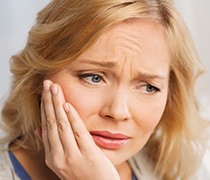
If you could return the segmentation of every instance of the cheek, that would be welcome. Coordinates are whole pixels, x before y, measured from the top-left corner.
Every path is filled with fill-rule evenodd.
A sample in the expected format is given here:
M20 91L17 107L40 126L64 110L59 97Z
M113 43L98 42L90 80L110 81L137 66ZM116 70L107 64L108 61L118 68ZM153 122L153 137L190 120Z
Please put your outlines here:
M102 102L102 97L104 97L104 93L100 91L100 94L98 91L97 93L92 89L89 88L89 89L83 86L76 80L70 76L62 73L58 73L58 74L50 78L53 82L57 83L62 87L63 91L66 101L72 104L75 108L79 114L81 118L85 121L89 117L94 114L95 114L99 111L98 108L99 106L100 108L100 102Z
M81 88L81 87L72 86L64 87L63 85L64 96L65 94L66 101L71 103L75 108L78 112L82 119L86 119L93 114L95 114L98 110L100 100L100 96L95 96L97 95L93 92L86 91Z
M160 104L154 105L156 104L150 105L148 106L144 104L143 108L139 111L137 120L136 122L138 126L141 130L141 132L145 133L145 134L149 133L149 134L153 132L154 128L156 127L160 120L164 111L165 107L165 103L163 102L164 103Z

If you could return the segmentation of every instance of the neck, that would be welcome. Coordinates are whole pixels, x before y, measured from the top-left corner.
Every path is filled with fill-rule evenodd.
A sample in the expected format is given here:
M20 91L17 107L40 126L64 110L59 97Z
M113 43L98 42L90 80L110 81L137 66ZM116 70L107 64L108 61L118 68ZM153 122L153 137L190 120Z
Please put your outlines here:
M131 180L132 178L132 171L130 166L128 162L127 161L119 165L115 166L117 170L119 175L120 175L120 179L123 180Z
M42 150L39 152L35 154L28 151L21 147L17 147L17 145L13 144L11 146L10 144L10 149L13 153L17 159L29 175L32 179L46 179L57 180L59 179L47 166L45 162L45 155L44 150ZM132 172L131 167L130 167L128 162L127 161L119 165L115 166L117 170L121 180L131 180L132 178Z
M10 144L10 149L13 153L22 166L26 171L31 178L34 179L47 179L58 180L59 178L46 166L45 162L44 151L42 150L39 152L35 154L28 151L21 147L17 147L17 145L13 144L11 146Z

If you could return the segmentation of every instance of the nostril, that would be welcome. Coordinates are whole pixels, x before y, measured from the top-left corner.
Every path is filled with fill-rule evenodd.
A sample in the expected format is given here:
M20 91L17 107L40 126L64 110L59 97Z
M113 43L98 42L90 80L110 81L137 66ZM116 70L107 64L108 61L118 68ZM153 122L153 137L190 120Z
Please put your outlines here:
M106 118L111 119L115 119L110 115L105 115Z
M129 93L125 93L125 89L123 89L121 88L120 90L118 89L117 93L112 92L110 97L107 96L107 97L100 109L100 116L108 120L112 120L119 121L131 119L129 118L131 117L129 105L129 100L130 100L127 95Z
M123 115L121 115L117 114L119 115L115 114L111 115L105 114L107 115L103 115L103 118L107 120L118 121L123 121L131 119L128 117L130 116L126 116L125 114Z

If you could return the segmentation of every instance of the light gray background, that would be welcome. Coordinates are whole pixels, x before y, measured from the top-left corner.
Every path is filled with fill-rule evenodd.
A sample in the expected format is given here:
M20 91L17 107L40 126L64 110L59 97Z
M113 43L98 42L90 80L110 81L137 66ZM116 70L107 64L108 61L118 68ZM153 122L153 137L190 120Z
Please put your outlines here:
M3 101L9 89L10 85L9 59L11 55L16 53L24 46L28 31L33 24L36 16L36 13L50 1L48 0L0 0L0 106L2 106ZM210 119L210 52L210 9L209 11L210 4L210 0L174 0L175 4L186 22L196 44L203 64L206 69L206 73L199 80L197 84L197 96L199 101L201 105L201 115L206 118ZM208 151L205 156L204 163L210 171L210 152Z

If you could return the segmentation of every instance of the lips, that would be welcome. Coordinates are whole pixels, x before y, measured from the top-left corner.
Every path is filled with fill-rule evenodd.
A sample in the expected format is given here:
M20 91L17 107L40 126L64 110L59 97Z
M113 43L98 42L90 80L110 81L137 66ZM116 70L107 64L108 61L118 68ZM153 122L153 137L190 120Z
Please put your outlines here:
M122 148L125 144L127 144L130 138L128 136L121 134L114 134L108 131L91 131L90 133L93 139L98 146L103 148L115 150Z

